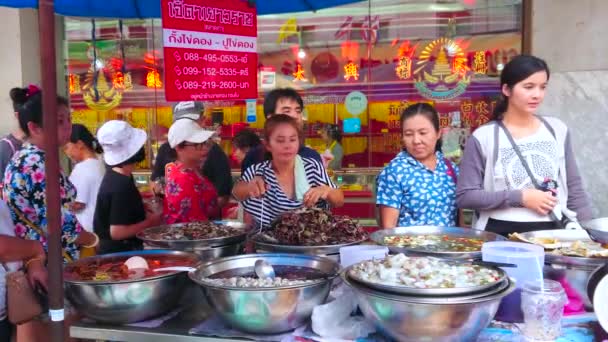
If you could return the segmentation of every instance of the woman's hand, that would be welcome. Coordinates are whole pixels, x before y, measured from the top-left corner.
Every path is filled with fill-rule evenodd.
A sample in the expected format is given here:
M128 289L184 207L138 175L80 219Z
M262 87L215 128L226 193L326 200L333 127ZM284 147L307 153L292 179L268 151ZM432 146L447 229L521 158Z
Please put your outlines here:
M543 191L535 189L526 189L522 191L522 204L527 208L541 215L547 215L556 205L558 201L556 196L554 196L552 192L548 191Z
M266 185L263 178L258 176L254 178L254 179L247 183L247 186L249 198L259 198L263 196L267 190Z
M321 185L323 186L314 187L308 190L305 194L303 198L304 205L307 207L312 207L316 205L319 200L327 200L329 194L332 190L332 188L326 185Z
M44 265L44 259L40 258L36 258L36 259L29 262L27 266L27 276L30 284L34 289L38 285L42 287L46 291L48 288L48 273L46 268Z
M151 212L147 211L146 216L147 227L152 227L161 225L163 223L162 214L163 213L157 212Z

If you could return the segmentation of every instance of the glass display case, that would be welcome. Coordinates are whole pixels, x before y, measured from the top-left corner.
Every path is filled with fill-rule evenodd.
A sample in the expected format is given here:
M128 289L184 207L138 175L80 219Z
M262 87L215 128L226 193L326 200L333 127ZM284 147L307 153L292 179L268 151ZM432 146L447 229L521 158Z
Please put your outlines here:
M488 120L499 95L498 74L504 64L521 52L522 4L517 0L475 1L461 0L448 1L434 0L406 2L395 0L368 0L315 12L258 16L258 99L255 116L247 115L245 101L211 101L205 103L207 122L221 133L223 149L230 155L230 139L245 126L259 131L264 126L263 96L276 87L292 87L299 91L304 101L306 144L320 151L325 150L325 143L320 139L318 131L324 124L337 124L342 134L343 168L382 168L401 149L399 116L403 108L414 102L426 101L434 104L439 111L445 139L444 152L457 161L465 140L471 131ZM160 19L131 19L127 20L66 18L66 73L74 122L83 123L93 131L108 119L123 119L147 131L150 137L149 157L164 140L172 121L171 106L164 98L164 58L162 48L162 28ZM153 159L148 158L139 168L148 169Z

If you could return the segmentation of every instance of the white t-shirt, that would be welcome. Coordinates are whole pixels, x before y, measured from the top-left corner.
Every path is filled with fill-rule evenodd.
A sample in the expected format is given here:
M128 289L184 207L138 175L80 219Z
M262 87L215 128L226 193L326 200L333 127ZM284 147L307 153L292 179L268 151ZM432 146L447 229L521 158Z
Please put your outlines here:
M91 232L93 231L93 222L99 188L105 173L105 166L103 162L96 158L91 158L76 164L69 178L70 182L75 186L77 193L76 202L86 204L84 209L75 214L78 220L85 230Z
M14 225L8 207L4 201L0 200L0 235L15 236ZM6 270L3 264L0 264L0 321L6 319ZM6 265L10 271L15 271L19 269L21 265L21 262L9 262L11 263L6 263Z
M556 140L545 125L541 125L538 131L530 136L515 140L523 156L526 160L536 180L540 185L546 178L554 180L558 180L560 157ZM496 191L502 191L521 190L534 188L532 181L504 132L500 129L498 154L494 170L495 184ZM491 218L499 220L523 222L532 222L551 221L550 217L546 215L540 215L526 208L510 208L506 210L499 210L492 214Z

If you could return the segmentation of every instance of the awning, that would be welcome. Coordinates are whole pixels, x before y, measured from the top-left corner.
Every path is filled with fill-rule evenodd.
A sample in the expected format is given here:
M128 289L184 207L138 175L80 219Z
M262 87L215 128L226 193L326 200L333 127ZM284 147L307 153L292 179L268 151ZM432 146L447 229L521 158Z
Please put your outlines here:
M87 17L96 18L106 17L113 18L160 18L160 0L55 0L55 12L62 15L69 16ZM258 15L298 12L315 11L321 9L362 1L362 0L258 0L256 3ZM0 6L19 8L38 8L38 0L0 0Z

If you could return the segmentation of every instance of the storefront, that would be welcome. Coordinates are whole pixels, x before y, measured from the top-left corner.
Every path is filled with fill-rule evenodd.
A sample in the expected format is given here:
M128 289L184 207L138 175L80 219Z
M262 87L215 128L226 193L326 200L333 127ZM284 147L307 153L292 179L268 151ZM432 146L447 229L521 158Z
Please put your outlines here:
M262 102L265 93L276 87L293 87L300 91L305 102L306 143L321 152L326 148L317 131L326 123L336 124L341 129L344 154L341 171L336 172L336 181L346 189L349 203L345 209L351 215L363 218L374 218L373 189L375 174L401 149L399 117L401 110L416 101L432 102L440 113L444 139L443 149L447 156L458 161L466 138L473 129L489 120L499 94L498 75L503 65L522 51L522 1L510 0L493 1L479 0L429 1L371 0L314 12L258 16L259 67L258 79L259 95L256 115L247 115L245 102L216 101L205 103L209 124L221 126L222 144L227 154L231 154L230 141L234 134L246 126L256 129L263 128ZM171 122L171 104L165 102L161 23L159 19L137 20L88 20L67 18L66 23L67 58L66 68L74 120L94 130L106 120L120 118L148 131L151 137L150 156L164 139ZM144 174L152 162L148 160L140 166Z

